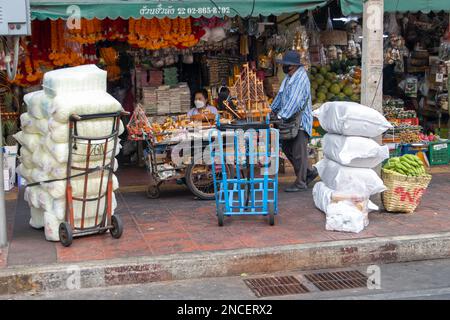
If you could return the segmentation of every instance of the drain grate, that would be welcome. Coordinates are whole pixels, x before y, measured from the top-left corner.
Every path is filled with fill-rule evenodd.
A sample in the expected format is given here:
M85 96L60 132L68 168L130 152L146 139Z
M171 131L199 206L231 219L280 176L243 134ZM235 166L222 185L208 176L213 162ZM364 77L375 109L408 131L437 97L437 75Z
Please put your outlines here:
M309 291L298 279L293 276L282 276L280 277L272 277L249 279L245 279L244 282L252 291L257 297L280 296L297 294L308 293Z
M367 287L367 276L356 270L350 271L328 272L318 273L305 275L305 278L312 283L321 291L341 290L346 289L358 288L363 287Z

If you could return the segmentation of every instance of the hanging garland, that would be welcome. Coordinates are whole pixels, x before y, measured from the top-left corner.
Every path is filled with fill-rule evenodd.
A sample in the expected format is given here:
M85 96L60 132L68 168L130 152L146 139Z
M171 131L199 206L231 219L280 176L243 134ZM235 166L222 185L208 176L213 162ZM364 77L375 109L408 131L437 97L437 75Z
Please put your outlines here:
M180 49L192 47L198 43L201 36L201 30L198 28L194 29L191 18L184 19L180 18L171 19L167 18L159 19L156 18L148 19L143 18L139 19L130 19L128 26L129 32L128 37L128 41L131 45L151 50L157 50L165 48L175 47Z

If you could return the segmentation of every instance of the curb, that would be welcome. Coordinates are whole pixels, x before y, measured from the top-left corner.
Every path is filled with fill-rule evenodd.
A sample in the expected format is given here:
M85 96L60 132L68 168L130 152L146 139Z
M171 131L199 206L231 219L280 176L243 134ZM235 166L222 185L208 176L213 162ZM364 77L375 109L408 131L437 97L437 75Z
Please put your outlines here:
M143 257L65 264L8 268L0 270L0 295L35 292L105 287L117 285L139 284L152 282L213 277L236 276L244 273L249 274L268 273L286 271L337 268L361 265L404 262L446 258L450 258L450 232L443 233L337 241L293 245L256 249L244 249L215 252L190 253L153 257Z

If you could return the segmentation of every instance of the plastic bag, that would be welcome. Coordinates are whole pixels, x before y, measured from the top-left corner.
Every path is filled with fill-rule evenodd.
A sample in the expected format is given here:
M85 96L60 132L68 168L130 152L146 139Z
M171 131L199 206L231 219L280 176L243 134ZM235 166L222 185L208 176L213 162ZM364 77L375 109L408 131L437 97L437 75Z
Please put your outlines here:
M323 212L326 213L328 205L332 203L332 202L336 202L337 199L341 199L345 197L352 199L352 195L347 193L337 193L333 190L327 187L324 182L320 181L314 185L313 192L313 199L316 207ZM375 211L379 211L379 207L375 204L372 201L368 200L367 205L367 211L370 212ZM368 197L364 194L360 194L353 198L357 204L361 200L366 201L364 200Z
M369 138L359 137L351 137L333 134L325 134L323 141L323 152L326 157L342 165L346 166L364 168L373 168L389 157L389 150L388 146L381 146L375 141Z
M379 209L376 205L370 202L367 192L363 183L359 182L353 183L349 185L347 191L339 193L327 187L324 182L318 182L313 189L313 197L316 207L326 213L326 230L358 233L364 229L369 224L368 213L370 211Z
M21 127L25 133L32 134L39 134L46 135L48 132L48 123L46 119L37 119L32 116L27 112L23 113L20 117L20 121Z
M356 168L343 166L331 160L324 158L315 165L322 180L328 187L339 192L345 192L352 183L360 184L364 186L364 188L368 195L373 195L385 191L386 189L380 177L372 169L364 168Z
M313 115L318 118L322 128L329 133L351 136L358 136L372 138L376 137L393 127L391 123L387 121L385 117L380 113L373 109L354 102L326 102L318 109L313 111Z
M349 232L358 233L362 231L365 227L364 218L363 214L359 211L350 202L344 201L340 201L342 202L333 203L329 205L327 209L326 224L325 228L330 231L334 231Z
M13 135L13 136L20 145L27 149L31 153L33 153L40 144L40 141L42 136L39 134L29 134L22 131L19 131L19 132Z
M52 99L46 95L44 91L40 90L41 91L37 91L29 93L24 96L24 101L27 106L27 110L30 115L35 118L41 120L49 117L49 110L52 103Z
M29 222L30 226L36 229L39 229L44 227L44 210L38 208L32 207L30 207L30 213L31 217Z

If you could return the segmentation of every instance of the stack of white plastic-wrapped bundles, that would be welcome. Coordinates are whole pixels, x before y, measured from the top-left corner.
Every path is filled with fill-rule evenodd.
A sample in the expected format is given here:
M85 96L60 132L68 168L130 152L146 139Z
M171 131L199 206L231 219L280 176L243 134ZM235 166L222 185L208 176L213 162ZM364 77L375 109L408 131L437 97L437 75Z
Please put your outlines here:
M373 169L390 156L388 146L380 146L373 138L377 137L393 126L380 113L373 109L356 103L346 102L329 102L322 105L319 109L314 111L314 115L318 118L323 129L328 132L323 139L324 159L315 165L322 181L316 184L313 190L313 196L316 207L326 213L326 229L330 230L359 233L369 224L368 215L369 210L378 210L378 207L369 200L370 197L387 189L378 175Z
M14 136L21 146L19 172L20 176L29 184L56 179L66 179L69 150L69 119L71 114L85 115L103 113L117 112L122 110L120 103L106 92L107 80L107 73L93 65L86 65L77 67L62 69L46 73L44 77L43 90L30 93L24 96L24 100L27 106L27 112L20 116L22 130ZM63 180L25 188L25 200L29 203L31 214L30 225L35 228L40 228L44 227L46 240L59 241L59 224L65 220L66 200L66 180ZM99 137L111 134L113 118L78 122L78 135L86 137ZM101 171L90 173L88 183L87 198L93 198L98 197L101 182L103 194L105 192L108 180L108 172L105 170L101 181ZM81 168L86 168L86 161L87 145L80 142L76 146L71 165ZM97 206L97 201L90 201L86 206L86 211L84 227L94 226ZM83 198L84 182L85 175L70 179L73 190L73 197ZM94 168L103 164L103 152L91 152L89 167ZM75 226L80 226L82 207L82 202L73 201L75 218ZM107 165L114 151L116 156L120 150L120 143L115 151L113 143L109 143L107 153ZM105 196L99 203L101 215L105 206ZM117 178L113 174L113 190L118 188ZM93 144L101 147L104 140L97 141L93 140ZM71 176L82 173L72 169ZM113 194L113 210L116 206L116 200ZM120 134L125 129L121 123ZM117 160L113 165L117 170Z

